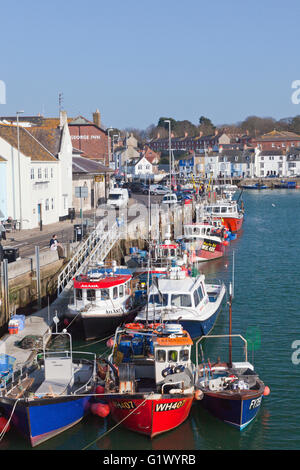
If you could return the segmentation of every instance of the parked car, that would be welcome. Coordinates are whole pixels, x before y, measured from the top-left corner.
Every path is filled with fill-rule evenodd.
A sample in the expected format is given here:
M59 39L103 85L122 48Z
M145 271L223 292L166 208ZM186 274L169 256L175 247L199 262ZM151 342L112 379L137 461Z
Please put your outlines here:
M160 185L150 185L150 193L154 195L164 195L168 193L169 193L169 189L167 187Z
M110 191L107 202L108 205L115 208L122 208L127 206L129 194L128 196L128 189L114 188L110 190Z
M177 197L175 193L167 193L169 194L165 194L162 200L162 204L176 204L178 202Z

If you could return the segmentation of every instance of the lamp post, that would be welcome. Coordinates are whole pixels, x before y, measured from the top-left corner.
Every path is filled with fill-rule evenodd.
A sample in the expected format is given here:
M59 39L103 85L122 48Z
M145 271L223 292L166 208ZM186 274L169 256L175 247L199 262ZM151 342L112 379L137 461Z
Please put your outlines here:
M172 172L171 155L171 121L169 120L164 120L165 123L166 121L169 125L169 162L170 180L170 192L171 190L171 186Z
M108 137L108 165L106 166L109 166L110 158L110 138L109 134L111 130L112 132L113 128L110 127L107 131Z
M19 204L20 224L20 229L21 231L23 227L22 220L22 206L21 187L21 177L20 158L20 145L19 126L19 115L25 112L22 110L16 112L17 122L17 138L18 158L18 166L19 186Z

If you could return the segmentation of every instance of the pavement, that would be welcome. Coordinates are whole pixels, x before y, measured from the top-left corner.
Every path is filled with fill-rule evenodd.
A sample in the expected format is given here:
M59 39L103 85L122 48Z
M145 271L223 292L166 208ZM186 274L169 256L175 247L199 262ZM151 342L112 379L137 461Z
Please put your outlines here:
M40 250L44 250L49 249L49 243L53 234L57 234L58 241L63 244L74 240L74 224L81 224L81 217L76 217L72 222L70 219L59 222L53 224L43 225L42 230L38 227L31 229L17 230L9 232L6 232L6 240L2 240L2 245L4 248L9 246L10 247L18 248L20 257L23 258L35 254L35 246L39 246ZM83 212L83 223L85 224L88 219L88 230L92 231L94 227L98 223L102 216L97 216L97 209L95 214L94 210L93 210ZM134 194L134 197L129 199L129 206L138 203L148 206L148 196L141 194ZM152 202L157 202L162 198L160 197L151 196ZM131 216L127 220L133 219L135 216Z

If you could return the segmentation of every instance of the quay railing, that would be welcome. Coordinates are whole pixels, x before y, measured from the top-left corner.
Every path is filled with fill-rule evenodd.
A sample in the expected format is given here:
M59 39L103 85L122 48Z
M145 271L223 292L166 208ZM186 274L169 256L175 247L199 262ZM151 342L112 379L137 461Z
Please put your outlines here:
M70 286L73 277L81 273L88 264L103 261L111 249L120 238L120 229L117 220L109 230L106 230L106 220L101 220L94 231L89 236L85 241L81 243L73 256L66 266L61 272L58 277L57 292L58 297L62 293L64 289Z

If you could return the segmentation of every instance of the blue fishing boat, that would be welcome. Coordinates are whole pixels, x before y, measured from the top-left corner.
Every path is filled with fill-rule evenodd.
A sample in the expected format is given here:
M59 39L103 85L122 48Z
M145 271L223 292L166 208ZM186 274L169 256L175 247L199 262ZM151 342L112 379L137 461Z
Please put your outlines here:
M248 185L243 185L242 188L245 189L250 189L259 190L265 189L269 188L265 185L261 183L254 183L256 184Z
M9 379L1 383L0 394L0 408L3 414L33 447L53 437L78 423L90 409L90 402L97 380L96 357L94 353L72 352L71 334L65 332L59 333L45 334L44 339L43 353L37 357L32 364L13 371ZM46 347L53 338L64 339L62 346L54 349Z
M196 372L195 385L196 391L195 396L199 403L213 415L219 419L231 425L240 430L242 430L255 418L260 408L262 402L262 398L270 393L269 388L261 381L252 364L248 361L247 354L247 341L240 335L231 335L231 296L230 294L230 324L229 335L214 335L204 336L197 341L196 346ZM225 337L229 339L229 356L227 362L221 362L219 358L216 363L211 363L209 360L205 361L201 344L202 341L207 340L224 338ZM241 362L232 362L232 339L236 337L240 339L244 342L245 359ZM199 365L199 344L201 348L202 357L202 361Z

